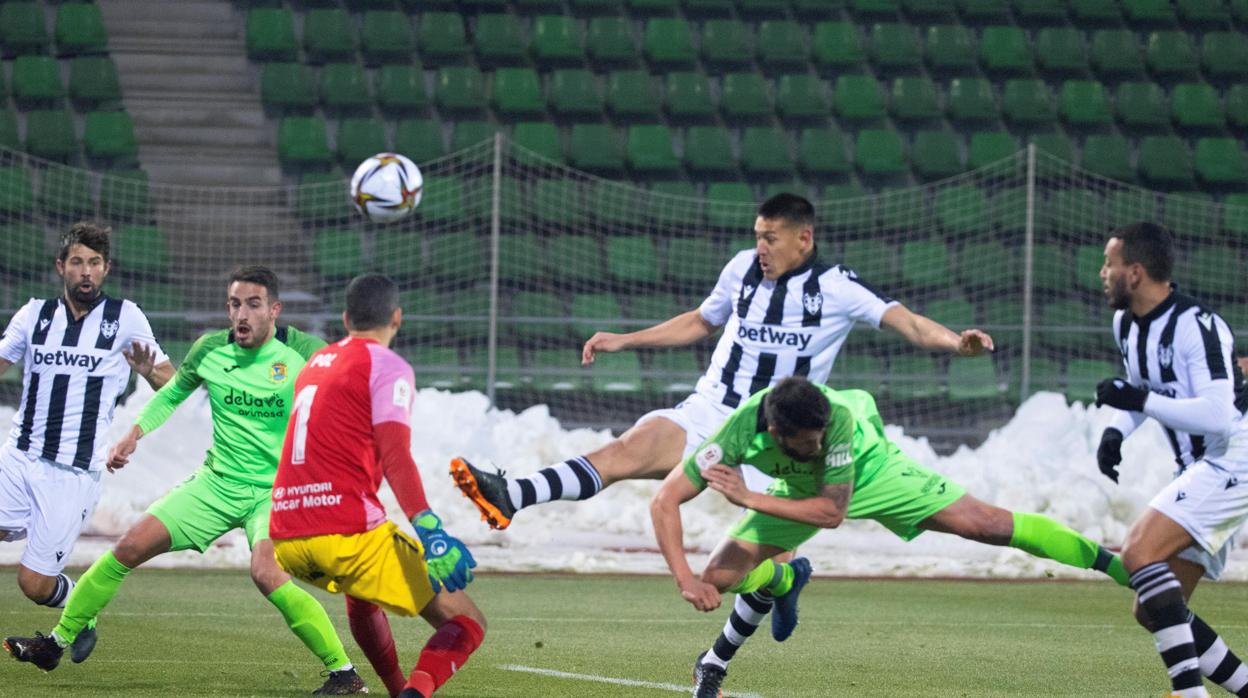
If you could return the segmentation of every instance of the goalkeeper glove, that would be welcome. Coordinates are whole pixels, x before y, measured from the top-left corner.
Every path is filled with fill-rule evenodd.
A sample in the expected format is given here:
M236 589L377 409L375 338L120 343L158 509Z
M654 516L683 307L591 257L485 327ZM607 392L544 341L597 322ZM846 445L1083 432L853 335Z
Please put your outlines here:
M467 548L461 541L449 535L443 528L441 519L430 510L426 510L413 517L412 523L424 549L424 555L431 584L435 592L444 587L449 593L461 590L473 579L472 569L477 563Z
M1122 462L1121 451L1121 445L1124 437L1121 431L1110 426L1103 432L1100 444L1097 451L1097 460L1100 471L1107 477L1116 483L1119 477L1117 467Z
M1098 384L1096 392L1096 406L1106 405L1128 411L1142 412L1149 393L1147 390L1133 386L1125 380L1118 378L1104 379Z

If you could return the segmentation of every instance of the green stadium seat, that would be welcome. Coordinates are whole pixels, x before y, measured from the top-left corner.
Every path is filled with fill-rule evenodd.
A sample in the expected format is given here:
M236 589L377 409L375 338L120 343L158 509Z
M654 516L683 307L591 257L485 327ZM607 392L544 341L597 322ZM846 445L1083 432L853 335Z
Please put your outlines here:
M732 73L723 77L721 88L721 107L726 118L736 121L745 121L761 119L770 116L772 108L765 80L762 75L755 73Z
M1104 204L1100 196L1093 192L1085 189L1061 189L1050 196L1047 208L1051 213L1051 218L1062 221L1062 228L1056 232L1063 234L1103 236L1107 227L1104 223Z
M968 165L970 169L978 169L999 161L1012 157L1019 149L1018 143L1012 135L1007 132L991 131L993 132L976 132L971 135L968 150Z
M666 253L663 258L666 264L665 276L671 282L688 286L704 291L713 287L721 269L723 258L712 241L704 237L674 237L669 240Z
M1184 31L1173 30L1171 31L1158 31L1150 33L1147 43L1147 58L1148 64L1153 73L1162 77L1183 77L1195 75L1198 71L1199 63L1194 46L1188 33Z
M1100 82L1092 80L1068 80L1063 83L1060 98L1060 113L1062 120L1071 126L1083 128L1110 125L1113 120L1110 103L1104 87Z
M849 240L844 243L843 255L844 263L860 277L875 286L886 290L900 283L900 274L896 247L878 239L863 239L859 240Z
M629 182L599 178L590 181L587 200L590 210L594 211L599 222L606 226L608 235L615 233L615 228L630 228L639 223L639 212L644 213L647 209L647 196L643 190Z
M890 104L890 111L894 118L908 121L936 119L941 115L937 88L930 79L923 77L899 77L893 80Z
M957 278L962 287L970 291L994 294L1013 289L1021 276L1021 256L1012 251L1008 251L999 240L980 242L971 242L964 245L958 255ZM985 317L986 323L991 321Z
M356 214L347 197L342 196L343 176L335 172L305 172L300 175L299 186L296 190L296 213L306 222L323 222L328 219L343 219Z
M590 387L593 391L607 393L635 393L643 390L643 375L639 356L634 352L624 352L620 353L606 353L598 355L591 367Z
M0 226L0 266L18 274L24 274L45 266L50 255L46 249L43 231L34 225L26 223L11 223ZM14 288L10 297L13 305L23 304L34 292L24 293L18 288ZM0 168L0 178L4 176L5 168ZM4 200L0 195L0 206Z
M103 215L124 220L145 217L150 214L150 191L147 173L139 169L131 170L114 170L103 173L100 178L100 208Z
M541 276L541 271L537 264L546 257L544 249L538 237L531 233L502 234L499 239L499 278L506 282L530 282Z
M165 233L159 227L142 225L125 225L117 229L115 255L127 272L162 276L168 273L169 263L167 252L168 245Z
M497 129L491 122L482 120L460 120L454 124L452 132L450 151L455 152L471 148L492 139Z
M1072 27L1045 27L1038 32L1036 46L1037 61L1043 70L1050 73L1084 73L1090 64L1081 31Z
M366 117L343 118L339 121L336 138L339 161L349 168L378 153L389 151L384 126L379 120Z
M693 126L687 130L685 138L685 163L691 173L698 174L722 174L736 172L736 163L732 151L731 134L724 128L713 126Z
M426 64L439 65L460 60L467 54L468 44L463 20L457 12L423 12L417 32L417 46Z
M666 102L668 113L673 119L681 121L699 121L713 119L715 111L710 84L706 76L700 72L674 72L667 75L666 90Z
M453 390L463 387L465 380L463 373L464 367L460 360L458 349L450 346L434 346L420 345L415 348L410 361L413 367L416 384L423 387L430 387L442 390Z
M875 24L872 29L870 45L870 58L875 64L885 71L903 71L917 68L921 61L919 40L913 28L907 24L888 22Z
M392 10L369 10L364 13L360 35L363 55L365 60L373 64L383 64L392 63L407 64L415 52L416 46L411 24L403 13Z
M1168 227L1182 240L1215 238L1221 228L1219 210L1210 194L1197 191L1169 193L1165 198L1165 213L1161 220Z
M13 99L20 105L32 105L41 104L50 106L64 97L67 91L61 81L59 65L56 59L46 56L22 55L13 60L12 85Z
M943 231L950 236L959 237L985 234L988 230L988 203L986 195L979 187L963 184L943 188L935 197L935 216Z
M691 29L684 19L660 17L647 20L643 40L643 52L647 60L656 66L675 68L692 66L697 61L697 54L694 48Z
M907 16L928 21L947 20L952 19L955 15L955 8L953 4L939 0L903 0L902 5Z
M891 176L904 174L907 168L904 144L900 135L895 131L884 129L864 129L858 133L855 148L855 160L862 173L867 176Z
M313 8L304 12L303 41L306 58L313 63L347 61L353 59L356 49L356 40L353 28L354 24L345 10L338 8Z
M1085 141L1081 166L1092 173L1115 180L1127 182L1135 181L1136 174L1130 160L1130 145L1125 138L1115 135L1090 135Z
M1207 245L1198 248L1187 256L1185 261L1186 273L1183 274L1194 292L1200 295L1213 295L1227 298L1242 299L1243 263L1235 250L1219 245Z
M677 394L683 395L692 392L702 371L698 363L696 353L687 349L665 350L654 354L651 359L651 384L654 390L668 395Z
M18 133L18 126L15 112L7 108L0 108L0 147L12 149L20 149L21 145Z
M996 193L991 199L987 224L995 227L1004 233L1016 233L1025 231L1027 194L1026 187L1008 187Z
M617 281L627 283L651 283L659 281L659 268L657 250L653 238L647 235L626 235L607 238L606 252L608 275Z
M40 53L49 42L44 21L43 9L40 3L32 2L8 2L0 6L0 41L6 55Z
M395 151L404 154L415 162L423 163L438 159L446 154L441 127L436 121L421 119L403 119L396 125L394 141Z
M1029 73L1032 69L1032 57L1025 33L1021 28L1012 26L990 26L984 28L981 38L980 49L980 60L985 70L994 73Z
M1206 185L1218 187L1225 186L1240 186L1248 184L1248 165L1238 139L1234 138L1217 137L1215 138L1202 138L1197 141L1194 162L1197 175Z
M530 382L533 388L540 391L560 392L582 390L584 385L584 379L579 368L579 361L574 352L568 349L543 349L529 352L530 359L529 365L521 369L526 380Z
M900 9L900 4L899 0L849 0L849 9L855 16L880 16L884 15L895 16Z
M1230 14L1224 0L1177 0L1177 9L1181 18L1188 24L1206 24L1223 25L1230 20Z
M369 92L368 80L362 67L354 63L334 63L325 65L321 70L320 87L322 101L327 109L337 113L344 113L365 110L371 107L372 101Z
M533 37L531 48L534 57L540 65L580 62L586 58L579 30L574 17L559 15L542 15L535 19L532 27Z
M515 5L520 12L528 14L558 13L563 11L562 3L558 0L516 0ZM505 9L507 3L503 0L490 0L501 9Z
M1194 184L1194 169L1190 150L1184 141L1176 136L1149 136L1141 140L1139 154L1139 170L1143 178L1153 184L1171 187L1191 188Z
M548 248L551 259L557 259L563 265L559 273L571 282L601 283L605 272L602 253L597 240L591 236L567 234L560 234L551 239Z
M925 316L950 328L957 331L973 327L975 323L975 306L960 296L928 302L923 312Z
M261 96L263 104L267 107L283 110L308 110L314 108L318 101L317 88L311 72L303 63L272 62L263 65L261 75Z
M1011 79L1005 83L1002 100L1004 117L1009 121L1016 124L1032 126L1048 124L1056 120L1056 114L1048 87L1043 80L1033 79Z
M1133 24L1155 26L1159 25L1170 26L1175 24L1176 18L1171 0L1123 0L1123 8L1127 21Z
M905 400L921 400L935 398L941 396L943 385L940 378L942 374L938 369L934 359L927 356L895 356L891 359L888 373L889 393L893 397Z
M1232 127L1242 130L1248 128L1248 84L1234 84L1226 91L1226 112L1228 121Z
M708 185L706 197L708 221L712 226L739 230L754 219L753 211L757 205L754 195L749 185L741 182L716 182Z
M617 120L628 121L654 120L658 113L662 104L662 97L653 77L647 70L634 69L614 71L608 76L606 101L609 110Z
M947 285L951 266L946 243L943 239L934 238L925 240L913 240L903 243L900 256L902 280L907 286L915 288L933 288Z
M1123 82L1116 90L1116 108L1119 121L1125 126L1138 130L1158 130L1167 128L1170 121L1165 95L1160 86L1151 82Z
M949 118L956 122L982 122L997 121L998 113L991 84L984 78L955 78L949 85L947 108Z
M1099 293L1102 289L1102 283L1099 277L1099 272L1103 264L1103 245L1096 244L1078 245L1075 251L1075 272L1076 282L1080 289L1090 294Z
M1067 364L1065 376L1065 388L1064 393L1068 400L1081 402L1091 405L1095 402L1097 385L1106 378L1120 375L1122 371L1121 365L1108 361L1085 359L1072 359Z
M579 182L573 179L563 178L539 179L534 184L531 202L535 205L538 217L547 223L579 229L587 220L591 207ZM529 256L520 257L529 260L530 265L533 259L545 258Z
M847 156L842 132L835 128L806 128L801 131L798 146L798 168L812 177L843 175L848 174L851 168L850 162Z
M850 183L829 185L823 189L820 207L821 226L827 229L841 231L858 231L875 225L875 201L869 197L861 186Z
M466 219L464 201L464 184L461 178L454 176L432 176L426 175L424 179L422 205L418 211L425 220L435 223L459 222ZM480 246L474 237L454 233L454 240L448 243L437 237L430 239L430 255L440 269L447 269L460 258L467 258L463 268L454 267L454 272L445 275L459 279L472 278L480 271ZM457 252L462 248L469 252Z
M981 308L983 323L982 328L991 335L998 350L1005 347L1016 347L1021 345L1023 317L1023 307L1020 302L994 298L984 302ZM1017 282L1017 277L1011 273L1011 290ZM1020 371L1014 370L1012 378L1017 379ZM1033 358L1033 377L1035 372L1035 361ZM1021 276L1021 267L1015 272Z
M278 135L278 147L279 159L286 164L304 167L328 164L332 158L327 143L326 125L324 120L318 117L301 117L286 117L279 122Z
M831 114L831 101L824 81L812 75L806 74L784 75L777 79L777 110L784 119L789 120L823 118Z
M949 399L953 401L974 401L997 400L1002 394L1003 388L998 378L992 357L987 356L968 358L961 358L950 361L948 377Z
M55 26L55 33L58 53L63 56L105 52L107 48L107 34L99 7L92 3L62 3L57 8Z
M749 18L760 18L764 19L785 13L789 6L789 0L737 0L736 4L739 13L743 16Z
M1234 193L1226 196L1224 200L1224 228L1241 242L1248 239L1248 194ZM1234 326L1244 329L1248 329L1248 322L1243 322Z
M436 84L436 99L440 108L454 112L475 112L484 110L486 103L484 80L481 72L476 68L464 66L448 66L438 70Z
M616 323L623 317L622 308L616 295L608 293L578 293L573 297L571 307L571 317L573 321L573 332L576 336L587 338L597 331L624 332L629 330L623 326Z
M442 338L452 335L451 323L440 319L435 320L432 316L442 316L446 311L448 304L435 289L426 288L400 290L399 302L403 312L404 322L404 334L411 338L419 339ZM379 250L379 257L385 257L389 252L414 247L410 243L401 248L387 244L386 248ZM418 265L394 276L399 278L410 277L414 270L420 269ZM407 236L394 236L400 243L407 243Z
M1050 133L1046 134L1038 134L1030 139L1036 145L1037 151L1049 154L1064 162L1072 163L1076 162L1074 146L1070 139L1061 133Z
M507 118L522 118L544 114L545 109L545 100L542 94L540 79L536 71L530 68L501 68L495 71L492 83L492 103L499 114Z
M37 157L60 161L68 159L78 152L78 144L71 118L68 112L58 109L27 112L26 117L26 151Z
M977 45L974 37L968 29L962 25L948 24L928 27L926 38L926 56L928 64L934 71L965 71L974 69L977 59Z
M675 13L678 4L676 0L628 0L628 5L630 10L640 15L670 15Z
M1014 12L1021 22L1025 24L1061 24L1066 18L1066 12L1065 3L1061 0L1014 0Z
M944 131L922 131L915 134L911 154L912 163L915 171L921 178L929 180L944 178L962 172L964 168L957 136L952 133Z
M924 189L898 185L906 188L886 189L879 191L879 226L886 230L911 234L916 230L924 230L933 225L928 199L928 193Z
M816 24L812 45L812 50L815 63L820 70L827 71L858 68L866 59L862 36L854 23L835 21L821 21Z
M751 177L761 177L787 175L794 171L795 164L790 151L790 145L783 131L770 127L749 127L744 130L742 138L742 167Z
M1144 73L1145 65L1136 34L1128 29L1104 29L1095 31L1092 36L1091 57L1095 71L1102 77L1125 76L1138 76ZM1112 5L1101 0L1085 0L1086 2L1104 5Z
M318 231L313 242L312 261L314 269L323 276L334 277L348 277L359 273L363 266L362 239L360 233L354 230L332 229Z
M639 56L629 21L621 17L595 17L589 21L586 45L590 58L600 64L616 64L635 63Z
M886 116L884 96L879 84L874 78L866 75L842 75L837 78L835 89L835 100L837 113L841 118L853 121L873 121L882 119Z
M1206 74L1215 79L1236 80L1248 77L1248 48L1241 33L1228 31L1215 31L1204 34L1201 47L1201 60Z
M604 124L576 124L572 126L569 151L571 163L576 168L599 172L618 172L623 170L625 162L624 148L618 133L611 127Z
M958 0L957 4L960 12L964 19L973 23L1000 23L1009 21L1009 8L1007 0Z
M710 19L703 23L701 38L701 55L707 66L719 70L729 70L748 66L754 53L751 31L742 21L731 19Z
M428 242L428 270L433 276L462 283L464 279L476 278L485 262L485 252L483 243L473 234L455 233L436 233L430 236ZM442 192L453 194L462 194L462 183L456 178L440 180L434 179L433 183L441 185ZM426 217L431 212L425 211Z
M38 199L41 207L48 216L63 216L77 219L94 214L95 206L91 191L91 184L87 171L73 168L54 167L46 169L40 178L39 195Z
M598 14L606 12L617 12L620 4L614 0L570 0L570 6L572 10L578 14Z
M847 353L836 360L832 367L828 384L838 389L858 389L867 391L875 395L885 394L884 382L888 373L884 368L883 359L873 356Z
M1160 220L1160 212L1156 197L1152 192L1145 190L1132 188L1108 193L1106 200L1106 211L1110 220L1117 224L1132 222ZM1098 247L1098 266L1103 245Z
M248 56L254 60L268 60L291 61L298 59L298 46L295 35L293 14L287 9L276 7L252 7L247 13L245 33L245 40ZM0 25L6 24L3 17L3 9L0 7Z
M648 207L650 217L658 226L703 226L703 199L698 192L696 185L684 180L652 182L644 204Z
M377 81L375 86L379 104L384 111L409 114L413 111L423 110L429 103L422 70L417 66L388 64L381 66L377 74Z
M482 64L489 65L501 65L523 62L528 52L528 45L519 19L515 15L490 13L478 15L474 35L474 44Z
M1071 14L1077 25L1082 24L1110 23L1117 24L1121 19L1121 14L1117 3L1109 2L1102 0L1069 0L1069 7Z
M1053 244L1037 244L1033 251L1033 276L1035 287L1040 290L1060 293L1068 291L1074 284L1073 274L1074 268L1066 247Z
M604 106L603 97L592 72L582 69L562 69L553 71L551 77L549 99L552 110L561 116L582 119L593 119L602 117Z
M1225 118L1218 95L1214 88L1206 83L1182 83L1174 87L1171 102L1174 124L1181 129L1197 129L1201 130L1220 129L1225 126Z
M537 154L547 160L562 164L565 159L560 135L556 125L546 121L524 122L516 124L512 136L512 140L515 145ZM523 160L523 155L516 153Z
M635 125L628 129L628 161L631 168L639 172L650 173L669 173L678 169L680 164L676 157L671 129L664 125Z
M791 20L766 19L758 25L758 59L761 66L768 70L778 70L804 68L809 58L806 35L800 24Z

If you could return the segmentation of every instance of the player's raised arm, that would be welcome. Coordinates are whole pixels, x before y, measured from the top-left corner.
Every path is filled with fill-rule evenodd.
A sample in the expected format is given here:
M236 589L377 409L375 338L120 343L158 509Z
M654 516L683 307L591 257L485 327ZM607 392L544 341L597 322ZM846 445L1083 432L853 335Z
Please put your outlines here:
M882 317L880 324L900 334L915 346L929 350L949 352L961 356L979 356L994 349L994 344L990 335L978 329L968 329L958 333L933 320L910 310L903 305L897 304L888 309Z
M582 365L592 364L597 352L611 353L628 349L677 347L691 344L713 334L719 328L704 317L699 309L694 309L652 327L629 333L596 332L583 346Z
M716 609L720 604L720 591L714 586L701 580L690 568L683 546L683 526L680 513L680 506L700 494L702 490L689 479L681 467L671 471L652 500L650 509L657 542L682 596L699 610L706 612Z

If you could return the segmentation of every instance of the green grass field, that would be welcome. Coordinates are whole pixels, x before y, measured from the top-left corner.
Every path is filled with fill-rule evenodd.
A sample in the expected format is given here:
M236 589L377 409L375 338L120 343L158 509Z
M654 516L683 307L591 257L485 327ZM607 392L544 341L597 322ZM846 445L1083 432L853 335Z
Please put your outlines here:
M803 594L801 626L786 644L772 642L765 625L731 665L726 690L765 697L1030 696L1162 696L1166 687L1163 668L1147 634L1129 618L1129 593L1109 583L815 580ZM688 685L693 658L713 641L728 611L699 615L680 599L669 579L657 577L486 575L469 588L490 620L485 645L439 695L453 697L605 697L678 695L676 688ZM0 664L0 696L152 696L163 695L300 696L320 685L319 666L256 591L244 571L142 570L132 575L100 623L100 645L82 666L66 662L49 675L5 658ZM1248 585L1210 584L1199 591L1195 607L1235 647L1248 655ZM6 635L49 630L56 613L29 603L17 592L14 569L0 570L0 632ZM402 663L412 665L429 631L422 620L391 618ZM367 664L350 639L342 599L321 594L356 663ZM384 689L371 670L363 671L374 693ZM646 684L593 681L593 677Z

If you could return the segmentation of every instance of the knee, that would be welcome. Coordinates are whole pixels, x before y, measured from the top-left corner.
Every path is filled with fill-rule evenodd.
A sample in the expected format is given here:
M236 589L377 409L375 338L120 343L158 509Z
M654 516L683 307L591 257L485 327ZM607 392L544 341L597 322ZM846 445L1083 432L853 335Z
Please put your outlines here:
M704 571L701 577L702 581L713 586L721 592L725 592L740 581L742 575L735 571L723 568L708 566Z
M290 577L274 563L270 564L253 560L250 571L253 582L262 593L267 596L289 581Z
M1150 551L1144 550L1128 541L1121 550L1120 557L1124 567L1129 574L1133 574L1140 569L1156 561Z
M57 576L46 576L20 566L18 576L18 584L22 592L27 598L36 603L41 603L49 599L55 588Z
M113 553L116 560L121 564L132 569L142 564L148 557L145 550L146 546L131 536L127 535L120 540L114 548Z

